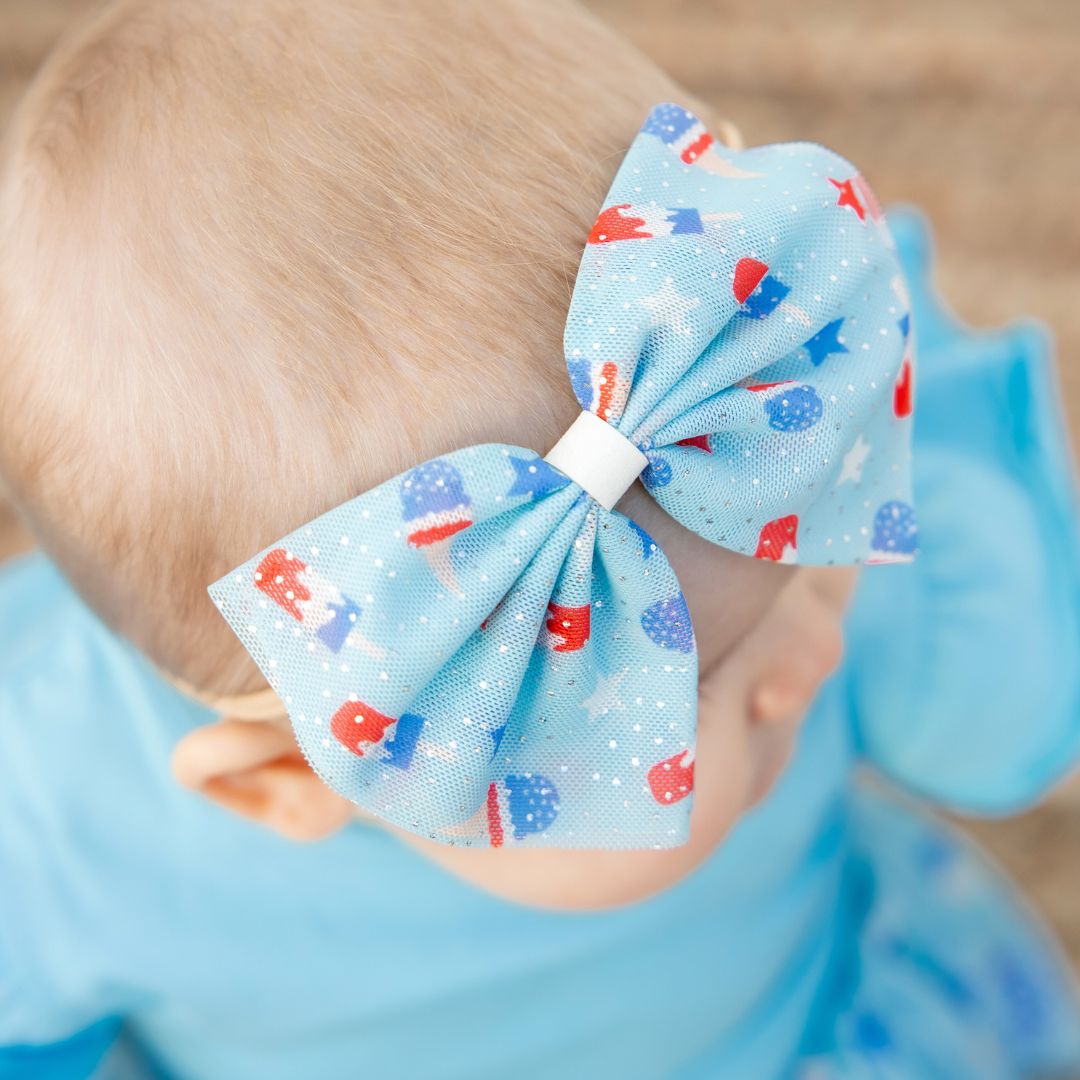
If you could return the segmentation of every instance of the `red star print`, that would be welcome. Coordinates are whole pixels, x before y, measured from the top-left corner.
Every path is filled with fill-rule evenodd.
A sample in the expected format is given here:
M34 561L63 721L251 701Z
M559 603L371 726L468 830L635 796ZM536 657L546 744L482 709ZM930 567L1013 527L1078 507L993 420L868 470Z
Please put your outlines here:
M689 437L681 440L677 440L676 445L685 446L693 446L711 454L712 450L709 440L710 436L707 434Z
M865 221L865 210L856 193L853 184L854 177L843 181L832 178L828 181L840 191L840 195L837 201L836 206L848 206L854 210L860 221Z

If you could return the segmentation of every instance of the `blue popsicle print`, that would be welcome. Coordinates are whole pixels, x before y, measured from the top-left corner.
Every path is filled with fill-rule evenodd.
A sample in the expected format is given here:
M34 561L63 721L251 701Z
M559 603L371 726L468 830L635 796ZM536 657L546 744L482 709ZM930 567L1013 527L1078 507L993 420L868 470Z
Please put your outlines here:
M543 832L555 821L559 811L559 794L553 783L542 774L507 775L504 781L511 822L516 840L521 840L530 834Z
M640 540L642 549L642 559L647 560L657 548L655 542L645 529L632 520L628 519L627 523Z
M657 645L686 653L692 652L694 648L694 638L689 611L681 591L674 596L655 603L645 610L641 617L641 625L647 636Z
M642 133L656 136L666 143L675 143L695 127L700 127L700 121L683 107L671 104L662 104L655 107L650 113L641 129Z
M656 488L663 487L669 484L674 476L671 466L666 457L653 451L645 451L649 463L641 475L641 481L648 488Z
M790 287L785 285L772 275L768 273L760 282L756 289L748 296L739 310L738 314L745 317L761 320L771 314L788 295L791 291Z
M317 637L333 652L340 652L350 631L361 614L361 608L349 597L342 594L343 604L328 603L327 609L334 612L334 617L317 629Z
M917 547L917 524L914 512L910 505L900 500L893 500L883 504L876 513L873 525L873 536L871 545L874 550L888 554L913 555Z
M393 729L391 738L384 743L384 749L386 753L385 763L403 770L408 768L414 756L425 721L421 716L405 712L398 720Z
M403 520L407 522L432 514L454 511L471 506L471 501L465 491L463 479L454 465L442 459L433 459L407 472L403 478L400 492L403 510Z
M769 426L776 430L786 432L797 432L806 430L818 423L823 415L823 404L815 389L807 384L785 389L766 399L764 406Z

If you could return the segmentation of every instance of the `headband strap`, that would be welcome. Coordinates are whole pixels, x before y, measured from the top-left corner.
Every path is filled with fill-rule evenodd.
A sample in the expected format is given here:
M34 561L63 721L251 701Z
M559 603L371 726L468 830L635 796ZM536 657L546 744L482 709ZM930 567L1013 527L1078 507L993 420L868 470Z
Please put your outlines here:
M280 722L288 719L288 710L275 689L267 687L258 690L229 695L209 693L202 691L186 680L154 664L159 675L181 693L225 718L252 721Z

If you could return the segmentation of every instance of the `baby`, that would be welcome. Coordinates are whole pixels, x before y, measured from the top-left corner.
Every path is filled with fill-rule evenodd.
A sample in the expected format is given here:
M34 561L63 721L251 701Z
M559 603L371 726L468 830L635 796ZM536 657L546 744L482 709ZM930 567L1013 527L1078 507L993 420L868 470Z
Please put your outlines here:
M134 1067L174 1076L704 1076L1019 1076L1080 1062L1080 1021L1055 955L987 870L934 826L852 785L851 767L860 752L920 790L957 804L991 809L1032 795L1070 760L1076 742L1075 697L1048 702L1028 735L987 734L965 719L923 724L948 702L971 700L961 648L932 701L895 715L925 669L887 635L900 610L907 637L930 633L923 610L901 610L948 554L914 580L887 571L848 618L853 652L835 680L854 570L796 568L730 553L677 524L636 486L618 504L666 553L690 606L701 669L690 842L666 851L473 850L436 843L358 813L312 772L264 679L207 596L206 587L281 535L423 460L483 441L549 449L578 413L562 359L562 332L580 252L622 154L653 104L688 97L603 26L570 4L170 3L110 3L57 51L27 96L9 137L0 201L0 468L19 510L63 580L40 554L11 566L0 584L11 644L0 664L0 864L0 1037L15 1075L86 1075L113 1041ZM1056 514L1059 536L1075 537L1067 494L1033 480L1055 467L1029 447L1008 488L1018 522ZM966 452L935 431L928 455L947 456L952 486L926 496L947 523L965 487ZM1075 614L1029 605L1068 657ZM1026 596L1053 597L1040 576L1050 554L1034 528ZM918 293L928 315L923 351L957 333ZM1027 693L1050 661L1012 657ZM980 558L988 530L960 531L967 559ZM1001 623L977 617L981 642Z
M571 8L441 12L383 8L184 8L121 5L108 9L54 60L31 93L15 133L5 208L11 242L6 244L3 469L39 539L91 606L167 671L208 692L232 694L266 685L206 596L206 585L287 529L417 462L472 441L511 441L542 448L554 443L576 412L562 360L562 326L581 244L610 180L611 165L652 105L679 92L604 28ZM737 557L674 524L638 489L620 506L653 536L676 570L694 618L703 680L693 843L645 858L588 853L483 854L431 848L430 855L514 898L564 907L624 902L675 880L712 850L741 812L770 785L812 692L837 661L843 572L793 580L782 568ZM280 725L224 722L193 733L178 747L176 767L183 782L296 838L315 838L343 824L352 812L308 771ZM582 70L576 36L585 31L604 64ZM780 649L777 634L804 646ZM465 399L462 381L483 391Z

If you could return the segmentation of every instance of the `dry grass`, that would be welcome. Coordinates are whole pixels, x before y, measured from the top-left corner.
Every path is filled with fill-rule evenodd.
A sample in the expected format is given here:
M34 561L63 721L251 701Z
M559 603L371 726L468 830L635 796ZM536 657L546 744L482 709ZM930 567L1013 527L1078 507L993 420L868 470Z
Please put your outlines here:
M1080 7L1071 0L1029 0L1022 4L989 4L982 0L910 0L869 4L853 0L820 0L812 4L762 0L752 6L702 0L591 0L590 7L617 26L692 91L738 123L750 143L796 138L824 142L860 163L884 202L912 201L929 211L938 235L940 287L961 316L975 324L995 325L1024 314L1046 320L1057 334L1062 377L1074 431L1080 431L1080 219L1073 202L1080 187ZM1010 821L974 825L974 833L1008 866L1063 935L1080 963L1080 785L1073 781L1038 810ZM88 0L4 0L0 7L0 125L56 35L91 6ZM0 559L27 542L0 508Z

